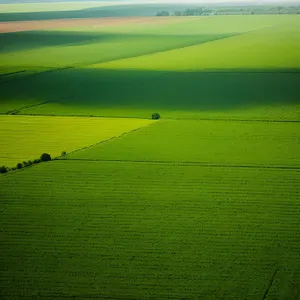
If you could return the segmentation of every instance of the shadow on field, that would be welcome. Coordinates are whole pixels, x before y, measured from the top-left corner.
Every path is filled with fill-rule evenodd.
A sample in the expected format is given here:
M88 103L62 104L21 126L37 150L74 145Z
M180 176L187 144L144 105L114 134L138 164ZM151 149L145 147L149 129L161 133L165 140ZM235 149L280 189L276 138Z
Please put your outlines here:
M74 18L90 18L111 17L146 16L155 16L158 11L167 10L181 10L187 8L183 5L177 4L162 4L136 5L122 5L97 7L78 10L62 11L31 12L4 13L0 13L0 22L11 21L41 20L63 19ZM195 4L194 6L191 7L197 7Z
M25 50L42 47L51 46L58 46L62 45L71 44L89 43L94 40L98 42L105 40L115 38L110 35L89 32L55 31L25 31L23 32L13 32L0 34L0 52L18 51Z
M0 34L0 52L18 51L31 49L50 46L74 46L83 45L87 46L94 43L100 44L102 43L113 42L116 48L110 51L121 52L126 52L126 47L130 46L132 54L132 47L138 55L163 51L199 44L225 38L235 35L235 33L217 34L180 35L176 34L172 35L166 34L141 33L141 34L128 32L130 33L101 32L99 28L95 32L91 26L90 31L49 31L51 30L14 32ZM86 55L85 49L78 50L73 48L68 55L77 57L79 63ZM100 48L97 53L93 53L94 60L91 63L99 62L104 53L99 54L101 50ZM63 58L57 57L58 62ZM140 50L136 49L139 44ZM147 44L147 50L144 48ZM122 47L119 43L123 43ZM53 54L48 55L53 56Z
M1 100L28 99L37 99L41 102L50 102L59 103L71 109L75 106L90 108L111 108L116 107L130 109L177 110L215 110L222 111L260 105L292 104L300 103L300 70L285 70L274 72L263 70L232 70L232 72L173 72L151 71L118 71L94 69L71 69L29 76L20 80L12 80L1 85Z

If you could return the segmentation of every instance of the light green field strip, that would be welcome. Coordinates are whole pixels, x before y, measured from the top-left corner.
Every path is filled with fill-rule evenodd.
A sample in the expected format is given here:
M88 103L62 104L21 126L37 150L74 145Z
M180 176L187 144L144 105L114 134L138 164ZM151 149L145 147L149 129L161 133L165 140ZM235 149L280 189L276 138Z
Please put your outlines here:
M192 46L181 49L176 49L161 53L158 53L99 64L92 66L96 68L117 69L156 70L185 71L186 70L230 70L245 69L249 70L262 69L296 69L300 68L300 21L299 17L297 21L273 27L270 27L236 36L199 45Z
M0 66L16 68L21 66L22 68L59 67L70 65L88 64L141 55L184 47L230 36L234 34L280 23L284 20L291 20L296 19L291 16L287 18L265 16L261 16L252 18L231 16L227 18L221 17L215 18L170 18L169 24L163 23L161 25L159 17L157 20L147 24L147 18L145 18L145 23L130 25L101 27L98 30L93 27L76 27L69 30L65 29L57 30L47 30L34 32L16 33L7 34L7 38L3 40L5 51L0 56ZM15 45L18 40L22 40L19 46Z
M49 153L53 157L59 156L63 150L68 152L107 140L138 128L151 124L153 121L149 120L135 119L112 119L69 117L45 117L23 116L0 116L0 134L1 138L0 145L0 165L11 167L15 166L19 162L26 161L38 158L44 152Z
M138 131L106 144L98 145L82 151L68 155L67 158L82 159L95 159L110 160L143 161L174 162L191 162L208 164L229 165L276 166L295 166L300 167L300 123L237 122L215 121L184 121L162 121L150 127L142 129Z
M238 109L219 110L201 110L201 108L186 107L186 110L175 110L164 108L158 110L161 115L165 118L175 119L222 120L247 120L251 121L255 120L268 121L300 121L300 104L274 105L255 105ZM73 115L113 117L123 117L150 118L156 108L138 108L138 105L130 105L121 107L107 107L105 102L103 106L95 101L94 106L89 105L85 106L81 105L61 103L49 103L28 108L25 108L19 111L18 114L40 115L75 116ZM18 109L23 102L13 102L6 105L8 106L0 106L5 111L11 109L13 105Z
M96 25L87 27L85 26L78 27L62 28L63 31L94 32L120 33L124 34L135 33L162 35L203 35L235 33L239 33L246 32L295 20L295 21L300 18L296 16L284 15L278 15L274 16L270 15L256 15L254 16L235 16L195 17L178 17L156 18L151 23L147 22L147 17L144 20L140 19L137 23L120 26L111 26L105 27Z
M96 7L105 6L110 6L117 5L122 3L115 1L106 1L102 2L90 1L86 1L84 2L68 2L46 3L48 2L42 3L26 3L4 4L0 4L0 13L34 12L59 11L65 11L78 10Z
M167 299L262 299L273 275L277 271L270 295L279 300L298 299L300 275L300 250L299 213L300 207L299 188L300 174L297 170L274 170L227 168L212 168L155 164L110 163L69 161L53 161L20 171L0 176L1 214L0 222L2 241L0 256L2 268L0 285L2 297L8 300L23 298L61 299L65 298L88 299Z

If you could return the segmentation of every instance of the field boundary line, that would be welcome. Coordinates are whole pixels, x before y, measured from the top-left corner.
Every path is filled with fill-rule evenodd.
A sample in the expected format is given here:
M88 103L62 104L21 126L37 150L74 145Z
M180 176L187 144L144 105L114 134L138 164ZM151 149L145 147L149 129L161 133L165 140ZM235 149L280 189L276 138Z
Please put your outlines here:
M27 106L26 106L19 108L16 109L11 111L8 111L2 114L3 115L15 115L17 114L22 110L34 107L43 105L49 103L48 101L44 102L43 102Z
M255 122L280 123L299 123L300 121L300 120L283 120L277 119L279 120L273 119L239 119L221 118L164 118L164 120L174 120L181 121L179 120L192 121L215 121L234 122Z
M0 113L0 115L10 115L17 114L21 116L36 116L55 117L90 118L105 118L128 119L135 119L150 120L150 118L135 116L117 116L111 115L107 116L101 115L85 115L67 114L69 115L63 114L49 114L27 113L22 113L22 110L38 106L55 103L56 102L52 102L48 101L29 106L20 108L10 111L4 113ZM199 118L193 117L195 118L168 117L170 118L161 118L161 121L207 121L240 122L255 122L278 123L300 123L300 120L289 120L285 119L281 120L271 119L251 119L217 118ZM74 97L70 97L69 100Z
M265 292L263 296L262 300L265 300L271 287L272 287L275 277L278 271L278 267L277 270L276 268L269 282Z
M27 71L28 70L23 70L14 72L4 73L0 74L0 77L3 77L15 74L23 73Z
M281 169L296 170L300 170L300 166L275 165L258 165L236 164L220 164L204 162L188 161L170 161L148 160L130 160L96 159L74 158L62 158L60 157L55 160L64 161L71 161L102 162L131 163L150 164L154 164L182 166L198 166L203 167L226 168L241 168L264 169ZM73 153L78 151L85 150L83 148L69 153ZM138 130L138 129L128 132L129 133ZM92 145L86 148L85 149L94 146ZM143 128L145 127L140 127ZM121 137L124 135L120 136Z
M158 121L153 121L153 122L144 126L141 126L139 127L126 132L121 133L120 135L111 137L105 140L100 141L94 144L89 145L81 148L79 148L67 153L67 155L72 154L77 152L82 151L87 149L101 144L106 143L113 140L121 138L126 135L130 134L139 130L143 128L149 127L155 124L160 122ZM66 159L61 159L61 156L58 157L52 160L64 160Z

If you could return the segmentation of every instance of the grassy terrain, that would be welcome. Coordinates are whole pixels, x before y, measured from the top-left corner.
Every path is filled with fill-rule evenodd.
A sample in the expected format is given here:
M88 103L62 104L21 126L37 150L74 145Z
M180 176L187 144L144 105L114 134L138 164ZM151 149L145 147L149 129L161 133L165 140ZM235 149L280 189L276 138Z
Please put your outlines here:
M54 157L59 156L63 150L69 152L81 148L86 147L114 137L150 124L154 121L138 119L114 119L58 117L9 116L0 116L0 133L1 137L0 146L0 166L5 165L11 167L15 166L17 163L31 159L39 158L41 154L45 152L50 154Z
M300 18L296 17L293 22L265 28L229 38L219 40L201 45L174 50L166 52L114 61L94 66L102 68L125 69L160 70L180 71L191 70L224 70L245 69L249 70L274 69L300 69L300 39L299 34ZM222 49L222 55L220 55L220 49Z
M29 298L38 297L46 299L73 297L83 299L97 298L156 299L170 298L175 299L262 299L275 273L268 299L299 299L298 283L300 279L299 192L299 172L295 170L276 170L232 168L210 168L195 166L180 166L166 164L53 161L19 172L0 176L0 190L2 211L1 222L3 245L1 253L1 295L3 299Z
M170 22L161 24L154 22L146 24L87 28L71 28L4 34L0 35L1 44L0 69L3 73L0 79L2 91L0 97L0 112L4 113L21 108L18 113L25 114L86 115L148 118L153 112L158 111L164 118L174 118L278 120L300 120L300 105L298 96L300 92L299 62L300 44L298 29L300 20L298 16L219 16L208 18L169 18ZM4 75L18 70L27 72L15 75ZM46 103L46 104L28 108L33 103ZM33 72L40 74L23 76Z
M238 72L172 72L168 73L160 71L127 71L92 69L83 68L43 74L34 77L16 81L17 80L7 82L1 96L6 100L1 103L13 104L18 98L27 101L34 99L40 99L41 103L48 102L47 104L26 109L20 111L21 114L37 114L72 115L125 116L149 118L153 112L158 111L163 118L205 118L273 120L300 120L300 105L298 96L300 92L300 73L272 73L260 72L256 73Z
M168 121L160 122L150 127L144 128L127 136L102 145L92 147L88 149L71 154L66 157L78 159L90 159L140 161L161 161L201 163L215 164L250 165L262 166L271 165L287 165L300 167L300 141L299 137L300 127L300 123L280 123L205 121L184 121Z
M47 11L13 12L6 12L0 13L0 22L18 21L39 20L66 19L75 18L91 18L110 17L143 16L155 16L158 11L173 9L173 10L180 9L184 6L181 4L144 4L140 3L136 4L130 4L124 5L120 3L116 3L113 5L102 5L101 7L99 3L96 3L94 7L79 9L75 10L71 8L65 11Z
M299 16L220 16L208 18L170 18L170 23L158 17L157 22L104 27L79 27L6 34L0 34L0 165L12 166L21 161L38 158L45 151L55 157L67 150L68 155L60 159L0 175L0 193L2 250L0 254L0 299L7 299L156 299L259 299L298 300L300 276L300 187L300 115ZM109 13L110 9L99 8L83 11L54 13L66 18L83 14ZM10 18L47 18L55 15L48 12L10 14ZM154 112L159 112L163 119L155 123L149 119ZM96 118L90 116L129 117L125 118ZM124 7L118 6L119 13L124 14Z
M11 13L30 12L34 12L57 11L62 11L79 10L88 8L104 6L109 5L117 5L118 2L92 2L87 1L85 2L58 2L54 3L49 2L35 3L22 3L4 4L0 4L0 9L1 13Z

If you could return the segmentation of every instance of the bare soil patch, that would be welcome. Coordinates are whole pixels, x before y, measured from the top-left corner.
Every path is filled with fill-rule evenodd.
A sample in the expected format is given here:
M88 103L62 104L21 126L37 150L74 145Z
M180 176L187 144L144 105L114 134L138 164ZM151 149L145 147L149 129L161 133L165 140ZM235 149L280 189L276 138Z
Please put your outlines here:
M37 30L57 28L81 26L95 26L99 27L114 26L124 25L138 23L138 24L142 23L157 24L171 23L180 21L180 18L172 17L173 18L167 17L109 17L105 18L100 18L78 19L67 19L49 20L27 21L1 22L0 23L0 33L17 32L24 31Z

